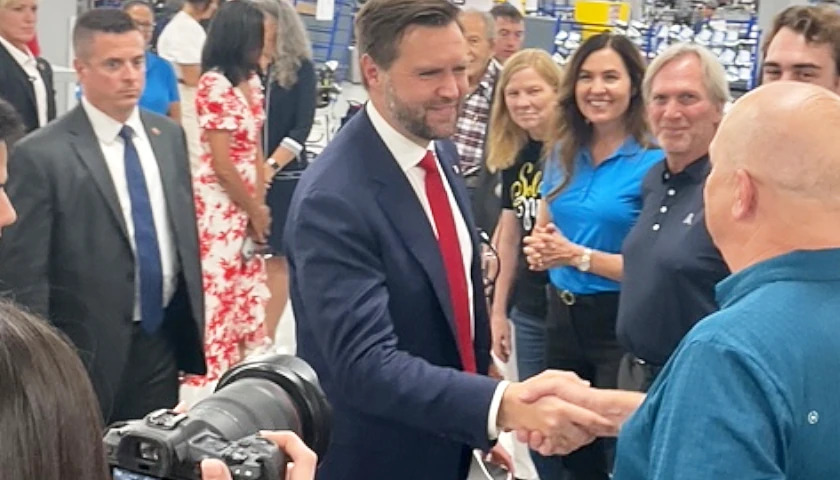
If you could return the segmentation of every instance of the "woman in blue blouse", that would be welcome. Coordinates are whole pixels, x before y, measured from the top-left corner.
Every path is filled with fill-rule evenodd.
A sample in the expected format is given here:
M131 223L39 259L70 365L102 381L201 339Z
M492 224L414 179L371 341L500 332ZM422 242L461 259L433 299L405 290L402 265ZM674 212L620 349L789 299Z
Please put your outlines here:
M163 115L167 116L180 123L180 104L177 79L172 65L154 53L147 50L145 57L145 65L146 69L145 86L139 102L139 107ZM133 20L135 24L144 36L146 42L149 46L155 26L153 6L143 0L129 0L123 5L123 9Z
M590 37L573 55L566 71L560 94L560 127L556 133L557 146L555 160L546 163L537 226L525 242L525 252L532 270L549 270L550 281L546 333L546 360L548 368L573 371L597 387L615 389L619 362L624 352L617 341L615 331L622 266L620 250L623 241L638 216L641 205L641 182L649 168L663 159L662 151L650 148L641 89L645 66L639 51L627 38L606 33ZM612 469L611 444L605 440L598 441L562 459L573 480L607 480Z

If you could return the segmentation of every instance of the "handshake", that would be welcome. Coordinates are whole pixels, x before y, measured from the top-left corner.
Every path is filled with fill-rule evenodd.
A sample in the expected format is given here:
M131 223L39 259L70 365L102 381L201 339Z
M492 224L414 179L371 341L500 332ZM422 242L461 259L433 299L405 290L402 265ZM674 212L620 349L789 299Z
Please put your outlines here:
M602 390L593 388L586 382L573 373L549 370L524 382L510 384L504 392L497 419L497 426L504 431L516 431L519 439L543 455L566 455L590 443L599 437L617 436L621 425L639 406L644 399L644 394L617 390Z

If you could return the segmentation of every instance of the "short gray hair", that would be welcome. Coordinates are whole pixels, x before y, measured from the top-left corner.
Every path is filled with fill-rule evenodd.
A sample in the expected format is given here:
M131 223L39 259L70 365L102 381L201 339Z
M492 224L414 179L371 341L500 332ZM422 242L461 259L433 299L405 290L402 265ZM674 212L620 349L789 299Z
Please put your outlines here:
M252 0L263 12L276 23L276 42L272 68L273 78L280 86L287 89L291 88L298 80L298 71L303 61L312 61L312 50L305 26L294 6L287 0Z
M476 16L482 19L485 27L485 36L488 41L494 41L496 32L495 29L495 19L490 13L473 8L469 8L462 10L461 17L468 16Z
M669 47L655 58L648 66L642 85L643 93L646 102L650 101L652 85L655 76L668 64L673 61L692 54L697 57L701 65L704 87L711 100L721 108L731 100L729 86L725 70L716 56L707 48L697 44L687 43L679 43Z

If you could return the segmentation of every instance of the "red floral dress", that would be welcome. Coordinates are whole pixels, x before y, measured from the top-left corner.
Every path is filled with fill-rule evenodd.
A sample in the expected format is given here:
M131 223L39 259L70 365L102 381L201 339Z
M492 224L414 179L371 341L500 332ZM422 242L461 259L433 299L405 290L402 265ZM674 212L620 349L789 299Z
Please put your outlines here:
M264 306L269 296L264 263L262 257L242 255L247 237L248 218L244 210L235 204L219 183L212 165L212 158L205 130L230 130L230 159L252 195L256 189L257 174L255 162L262 125L265 119L262 89L259 78L254 74L248 81L252 96L250 106L243 91L234 87L224 75L216 71L209 71L202 75L196 91L196 108L201 134L202 153L200 163L193 178L205 299L205 350L208 372L206 376L188 376L184 382L186 386L199 387L191 394L201 396L210 393L219 377L233 365L242 360L240 346L244 345L246 351L265 345L267 339L264 327Z

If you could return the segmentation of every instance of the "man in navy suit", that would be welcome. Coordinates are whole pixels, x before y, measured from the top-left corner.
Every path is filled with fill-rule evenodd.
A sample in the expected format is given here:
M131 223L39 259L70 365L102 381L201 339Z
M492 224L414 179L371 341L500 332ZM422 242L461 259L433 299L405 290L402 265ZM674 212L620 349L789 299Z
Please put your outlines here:
M371 101L340 132L301 179L291 204L285 235L290 271L292 305L297 322L299 355L315 367L334 410L333 439L317 475L319 479L447 480L467 478L472 449L491 450L499 430L520 429L551 435L559 450L573 449L614 428L606 419L550 396L528 406L520 400L524 387L486 377L490 361L490 336L475 229L454 145L444 140L453 134L460 105L467 88L465 39L457 22L458 9L445 0L368 0L357 15L356 30L362 73ZM567 388L589 388L570 376Z

